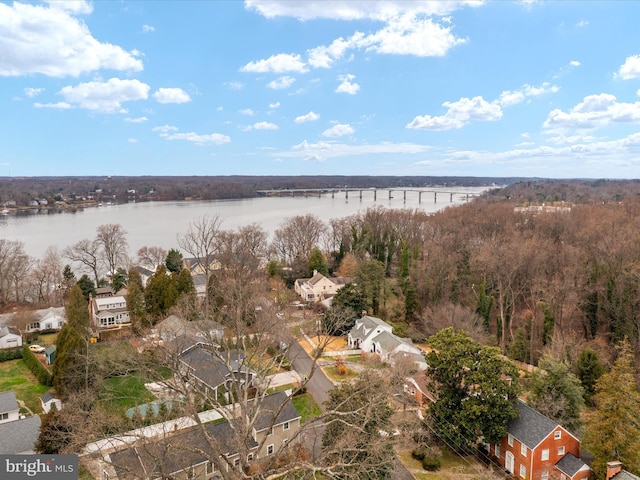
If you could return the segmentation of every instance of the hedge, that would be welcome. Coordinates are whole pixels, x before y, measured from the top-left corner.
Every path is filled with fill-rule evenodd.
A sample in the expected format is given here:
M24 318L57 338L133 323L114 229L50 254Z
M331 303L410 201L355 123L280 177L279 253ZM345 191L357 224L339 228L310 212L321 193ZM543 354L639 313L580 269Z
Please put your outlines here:
M29 349L28 345L24 345L23 350L23 358L25 363L32 372L37 378L42 385L51 386L53 385L53 380L52 376L46 367L44 367L35 355Z
M23 358L23 353L21 347L16 347L13 348L0 349L0 362L3 362Z

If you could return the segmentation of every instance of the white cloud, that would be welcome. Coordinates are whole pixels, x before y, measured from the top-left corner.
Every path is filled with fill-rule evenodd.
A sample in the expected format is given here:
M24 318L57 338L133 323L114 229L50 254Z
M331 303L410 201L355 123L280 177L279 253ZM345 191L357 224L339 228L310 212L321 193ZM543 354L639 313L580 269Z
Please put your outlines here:
M91 110L108 113L123 112L122 105L123 102L146 99L150 88L148 85L137 80L112 78L105 82L94 81L80 84L76 86L67 86L62 88L59 93L63 96L68 103L76 105L81 108Z
M148 25L146 25L146 24L142 26L142 31L145 33L153 32L155 31L155 27Z
M178 128L174 126L166 125L162 125L164 126L160 126L154 127L153 126L152 131L156 132L160 132L162 137L162 134L168 134L169 132L178 131Z
M412 129L437 130L459 129L473 121L495 121L501 119L503 112L499 104L486 102L481 96L477 96L471 99L467 98L462 98L456 102L444 102L443 106L447 107L447 112L441 116L432 116L430 115L416 116L406 127Z
M178 131L178 128L174 126L165 125L163 126L155 127L151 130L158 132L163 139L170 140L182 140L191 142L197 145L205 145L209 144L218 145L222 145L230 142L231 140L229 136L218 133L204 134L198 134L193 132L179 133L173 133Z
M248 108L247 108L239 111L240 114L244 115L251 116L255 115L255 113L252 109Z
M348 75L339 76L338 79L342 81L339 86L335 90L335 92L340 93L346 93L351 95L355 95L360 89L360 86L356 83L350 81L355 79L355 75L347 74Z
M28 87L23 89L25 94L28 98L32 98L37 96L44 91L44 88L28 88Z
M515 91L503 91L496 102L503 107L511 106L522 102L527 97L538 96L549 93L557 93L560 88L547 82L545 82L537 87L526 84L520 89Z
M278 130L279 127L275 124L274 123L262 121L263 122L258 122L246 127L243 129L244 131L259 130Z
M134 138L129 138L128 141L129 143L136 144L138 143L138 139Z
M299 116L294 119L294 122L298 124L302 123L315 121L319 119L320 115L312 111L311 111L306 114Z
M264 73L268 72L279 73L293 72L304 73L308 71L308 70L301 58L300 54L275 54L267 59L263 59L255 62L250 62L239 70L245 72Z
M142 117L132 118L128 118L130 117L125 118L125 122L132 123L143 123L147 121L148 119L147 117L143 116Z
M280 107L280 102L275 102L273 103L269 103L269 108L272 109L276 109Z
M92 13L93 9L92 4L84 0L45 0L51 8L59 9L65 11L73 13L82 14L88 14Z
M348 40L345 40L341 37L335 40L328 46L319 46L307 51L309 65L314 68L330 68L336 60L342 58L347 50L352 49L357 42L357 40L362 38L365 35L361 33L357 33Z
M362 1L354 2L315 0L300 2L285 0L245 0L245 8L256 11L267 18L273 18L281 16L293 17L299 20L325 19L342 20L359 20L364 19L381 20L407 12L420 13L428 15L447 15L467 5L474 6L481 5L483 1L475 0L436 2L430 0L394 1L389 0L379 1Z
M177 104L190 102L191 100L190 96L181 88L159 88L155 93L154 91L153 97L158 103L165 104Z
M10 4L0 3L0 50L3 54L0 66L0 76L19 76L33 74L41 74L53 77L77 76L98 70L105 69L124 71L140 71L144 68L137 51L127 51L116 45L100 42L93 37L85 22L73 15L91 13L91 5L81 1L53 2L48 6L16 2Z
M581 62L580 62L576 60L573 60L569 62L569 64L570 66L576 68L580 66L581 66Z
M589 25L589 22L586 20L582 20L576 23L576 27L581 28L585 27Z
M322 134L322 136L327 137L331 137L331 138L354 134L355 130L348 124L339 124L339 123L326 130Z
M36 102L33 107L40 108L65 109L69 109L73 108L72 105L66 102L48 103L43 103Z
M416 154L423 153L431 149L430 146L407 143L400 143L382 142L377 144L349 145L331 142L326 142L310 143L305 140L299 144L295 145L288 151L271 153L271 156L278 158L293 158L314 159L318 161L322 161L329 158L338 158L363 155L392 154Z
M267 84L267 87L273 89L285 89L290 87L296 80L292 77L288 76L284 76L272 81Z
M234 81L230 82L226 82L225 85L229 88L233 90L241 90L244 86L245 85L241 82L237 81Z
M581 102L567 112L557 109L552 110L544 123L543 127L552 133L557 133L569 129L595 129L613 123L640 123L640 102L630 103L619 103L614 95L602 93L585 97Z
M634 55L626 58L625 62L620 68L616 76L624 80L634 79L640 77L640 55Z

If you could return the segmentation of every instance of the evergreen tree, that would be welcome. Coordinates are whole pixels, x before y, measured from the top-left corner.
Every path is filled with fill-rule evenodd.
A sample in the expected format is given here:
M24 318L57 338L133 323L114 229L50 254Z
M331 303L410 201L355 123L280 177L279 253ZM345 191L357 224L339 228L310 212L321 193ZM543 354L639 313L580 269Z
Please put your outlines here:
M391 418L393 411L388 404L389 389L383 377L375 371L365 370L352 382L344 382L330 391L326 406L329 413L326 422L326 428L322 438L322 445L331 478L350 480L387 479L394 468L395 458L393 447L393 436L389 434L391 428Z
M79 282L71 288L66 306L65 307L65 314L67 319L67 323L73 326L82 335L88 337L88 331L90 323L89 312L89 307L80 282ZM56 359L58 354L56 352Z
M76 282L80 287L83 294L86 300L88 300L90 294L95 296L95 291L96 287L93 281L85 274Z
M309 254L308 261L308 265L309 277L312 277L315 271L323 275L328 275L328 265L326 260L321 250L317 247L313 247Z
M123 268L119 267L116 271L112 278L112 287L114 292L116 292L127 286L128 282L128 275L127 271Z
M606 470L606 463L610 461L620 461L628 471L636 475L640 474L640 425L638 421L638 412L640 412L640 393L635 379L634 354L629 342L625 339L621 344L619 355L610 371L602 375L597 381L593 401L595 405L595 411L585 422L585 434L583 440L584 447L595 456L591 467L598 478L604 478Z
M140 291L144 291L144 286L142 282L142 278L136 267L133 266L129 268L128 275L128 287L131 287L131 285L136 284L138 285Z
M530 391L529 404L543 414L555 420L566 428L575 431L579 428L581 410L584 405L583 395L584 391L579 380L570 370L570 366L565 362L546 354L539 362L539 369L533 372L530 383Z
M175 286L178 296L186 293L191 293L195 292L195 288L192 275L188 269L183 268L178 275L172 275L172 278L175 284Z
M604 372L604 368L600 362L597 353L591 349L585 348L581 352L577 362L578 377L580 380L584 389L584 398L589 405L595 392L595 386L597 381Z
M146 308L150 316L155 320L160 319L166 311L166 299L171 296L169 289L172 282L170 278L167 274L166 268L163 264L157 267L157 268L155 273L148 279L144 294Z
M66 264L64 268L62 274L63 274L64 290L63 295L66 300L72 287L76 282L75 275L70 266L70 265Z
M331 306L323 319L324 331L332 335L344 335L352 328L356 320L362 316L362 312L368 310L364 295L361 289L356 285L352 283L347 283L337 291L332 300Z
M128 292L126 298L127 306L129 313L132 326L135 333L140 334L146 330L150 325L148 321L148 317L145 305L144 294L137 282L131 282L128 287Z
M514 365L503 358L498 348L481 346L464 332L457 332L449 326L428 339L428 343L434 349L425 356L429 366L427 373L435 385L437 400L429 407L429 414L436 434L459 452L470 452L480 434L488 441L493 442L507 435L507 423L518 415L516 403L518 391L517 384L518 372Z
M165 266L168 271L172 273L176 273L181 271L183 267L183 255L178 250L174 249L170 249L165 260Z
M356 281L358 285L364 293L367 303L372 307L374 316L379 313L381 302L384 303L385 271L385 267L383 263L377 260L369 260L359 264L356 276Z

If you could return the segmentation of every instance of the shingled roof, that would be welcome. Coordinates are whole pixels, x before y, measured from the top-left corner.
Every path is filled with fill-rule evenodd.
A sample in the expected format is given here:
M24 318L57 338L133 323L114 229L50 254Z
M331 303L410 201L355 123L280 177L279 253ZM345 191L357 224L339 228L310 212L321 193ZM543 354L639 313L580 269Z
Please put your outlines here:
M11 454L28 453L34 451L35 445L40 433L41 420L39 415L35 415L26 418L0 424L0 454Z
M519 417L510 421L508 425L508 433L525 445L529 448L533 449L559 426L559 424L530 407L520 400L518 400L517 405L519 412Z
M567 453L561 460L556 463L555 467L570 478L571 478L581 470L588 470L589 468L582 460L576 457L572 453Z

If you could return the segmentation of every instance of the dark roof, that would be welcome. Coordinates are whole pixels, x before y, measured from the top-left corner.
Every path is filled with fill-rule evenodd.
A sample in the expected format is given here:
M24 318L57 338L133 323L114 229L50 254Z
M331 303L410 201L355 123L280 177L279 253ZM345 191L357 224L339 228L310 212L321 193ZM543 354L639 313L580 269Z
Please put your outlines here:
M0 393L0 413L3 413L11 411L18 410L19 408L16 397L14 391L9 391Z
M10 334L16 335L19 336L20 334L19 330L16 327L12 326L3 326L1 327L0 328L0 338L1 338Z
M281 391L264 397L260 405L260 411L253 428L257 431L261 431L271 427L285 422L294 420L301 417L285 391ZM274 416L276 416L274 421Z
M198 345L189 349L180 355L180 360L192 369L192 373L196 378L210 387L214 388L224 383L234 372L246 372L246 367L242 364L245 357L243 352L239 350L233 350L222 352L216 355Z
M0 424L0 454L14 454L33 451L40 432L41 420L39 415L35 415L26 418Z
M141 275L149 277L154 274L154 271L153 271L142 266L136 266L135 268Z
M561 460L557 462L555 466L563 473L567 475L570 479L583 468L587 465L580 459L576 457L571 453L567 453Z
M214 456L214 451L209 444L208 440L212 440L223 455L232 456L239 452L238 443L239 439L228 421L215 424L209 424L205 426L207 436L198 427L172 434L158 441L151 441L110 454L110 460L115 469L119 479L123 480L145 478L153 478L153 474L167 476L183 470L191 466L202 464ZM258 445L253 438L248 438L246 448L255 449Z
M519 411L519 417L510 421L508 425L508 433L527 446L528 448L533 449L544 439L559 426L559 424L538 412L527 405L522 401L518 399L517 404Z
M611 476L611 480L640 480L640 477L637 476L630 473L625 470L621 470L621 471L612 477Z
M48 392L43 395L40 398L43 403L46 403L51 400L56 398L56 396L54 393Z

